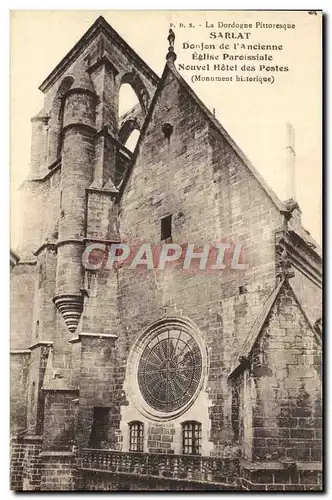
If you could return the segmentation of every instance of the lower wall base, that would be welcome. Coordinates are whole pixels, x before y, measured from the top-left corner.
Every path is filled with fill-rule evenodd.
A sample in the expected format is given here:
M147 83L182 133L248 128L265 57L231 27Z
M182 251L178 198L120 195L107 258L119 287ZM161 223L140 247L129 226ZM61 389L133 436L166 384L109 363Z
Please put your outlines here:
M321 464L317 463L305 463L299 464L295 467L282 467L279 463L263 464L247 464L247 466L241 463L239 472L240 476L241 488L247 491L323 491L323 481L321 468Z
M76 458L74 454L70 452L44 452L40 454L43 461L43 468L41 478L41 491L74 491L76 488Z
M141 476L129 474L121 474L93 471L81 471L81 491L120 491L124 492L129 491L239 491L239 486L235 484L219 484L203 482L162 478L157 478L153 476Z
M285 467L279 463L254 463L238 460L238 476L228 484L220 484L176 479L160 478L153 476L140 476L136 474L116 473L92 470L82 470L80 460L72 452L41 452L41 441L39 437L20 439L11 442L11 489L15 491L207 491L211 490L228 491L323 491L323 481L320 463L305 463L299 464L295 467Z
M10 477L10 481L11 489L15 491L39 491L41 482L42 461L40 454L42 447L42 438L39 436L32 436L19 439L13 439L11 442L11 454Z

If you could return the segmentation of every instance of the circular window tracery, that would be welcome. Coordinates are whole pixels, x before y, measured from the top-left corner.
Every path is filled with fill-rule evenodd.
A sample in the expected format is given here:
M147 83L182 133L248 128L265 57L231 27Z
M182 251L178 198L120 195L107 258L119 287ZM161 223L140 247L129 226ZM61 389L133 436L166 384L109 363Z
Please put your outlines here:
M192 404L200 389L203 377L204 359L204 348L196 327L185 320L172 319L158 321L144 331L133 347L130 364L132 376L132 383L130 383L130 391L133 401L144 414L162 419L174 417L182 413Z
M145 401L154 409L165 412L169 412L177 410L187 403L193 396L200 382L202 371L202 357L199 347L193 337L185 331L179 330L170 329L158 334L151 339L145 348L140 359L138 369L138 381L140 390Z

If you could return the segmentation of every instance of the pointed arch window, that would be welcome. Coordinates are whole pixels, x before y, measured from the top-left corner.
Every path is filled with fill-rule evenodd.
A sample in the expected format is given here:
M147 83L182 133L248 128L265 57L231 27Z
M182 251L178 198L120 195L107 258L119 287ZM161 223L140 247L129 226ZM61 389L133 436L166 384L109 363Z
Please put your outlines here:
M144 432L144 425L142 422L138 421L134 421L129 423L129 451L136 452L143 452Z
M182 453L192 455L201 455L201 423L196 421L187 421L182 424Z

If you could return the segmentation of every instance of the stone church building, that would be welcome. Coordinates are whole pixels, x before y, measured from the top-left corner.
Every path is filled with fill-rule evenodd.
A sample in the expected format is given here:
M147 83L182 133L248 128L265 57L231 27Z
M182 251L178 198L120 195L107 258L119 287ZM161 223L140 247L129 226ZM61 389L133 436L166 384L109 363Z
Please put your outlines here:
M177 71L172 33L163 74L159 78L101 16L39 86L45 97L43 109L32 119L31 173L20 189L26 204L22 214L21 244L11 255L11 488L17 490L316 490L322 489L321 332L321 255L318 247L301 223L301 211L295 199L279 200L236 144ZM88 245L99 244L107 248L116 243L161 245L168 241L182 246L221 242L241 244L245 269L183 270L183 258L165 269L121 266L90 269L82 264L82 256ZM130 84L139 103L123 116L119 116L119 94L122 84ZM133 152L125 144L135 129L140 133Z

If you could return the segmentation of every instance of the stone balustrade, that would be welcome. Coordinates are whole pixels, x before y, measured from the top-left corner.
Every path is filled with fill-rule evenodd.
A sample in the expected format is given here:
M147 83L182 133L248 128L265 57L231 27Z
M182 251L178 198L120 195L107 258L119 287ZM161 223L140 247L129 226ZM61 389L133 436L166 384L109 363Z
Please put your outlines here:
M234 484L238 475L238 459L234 458L226 458L186 455L158 454L131 452L122 452L113 450L97 449L84 449L80 451L79 458L80 468L84 470L91 470L104 472L119 473L160 478L190 481L209 482L223 484Z

